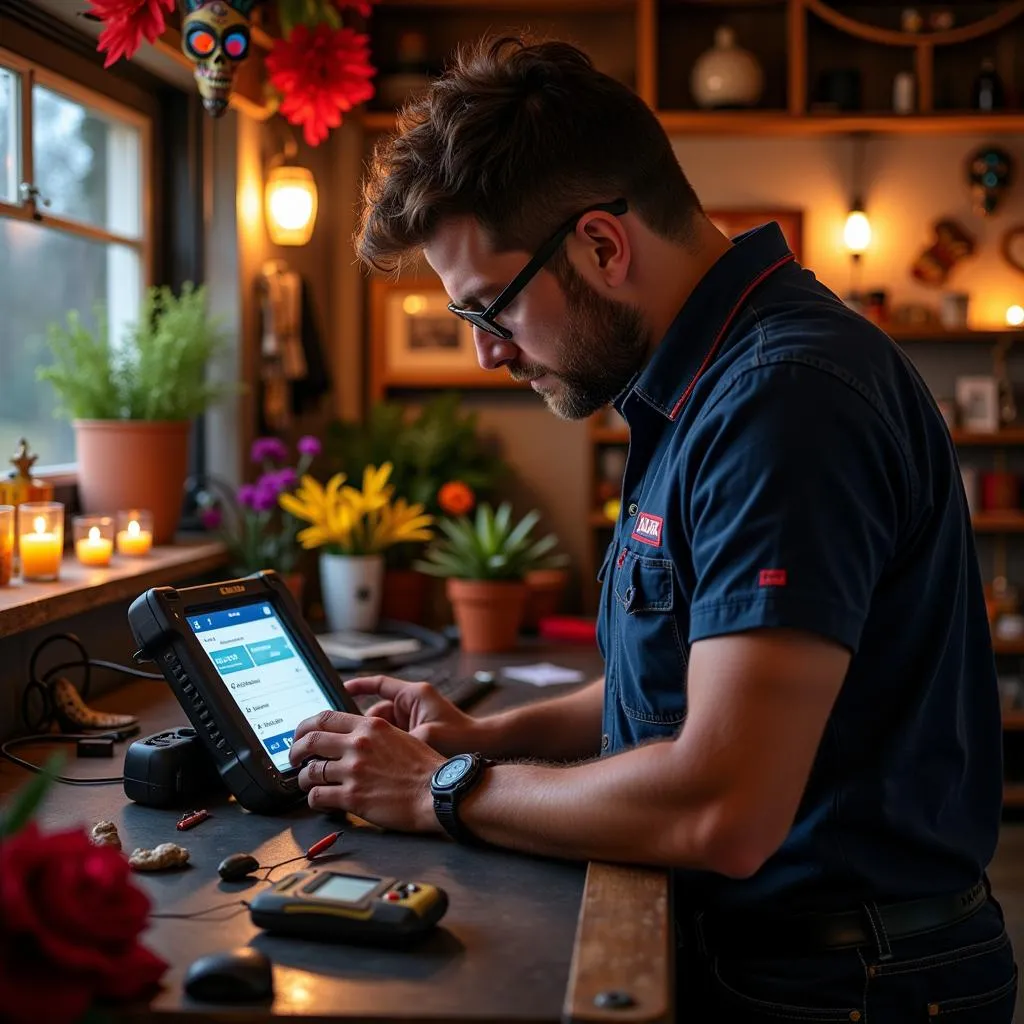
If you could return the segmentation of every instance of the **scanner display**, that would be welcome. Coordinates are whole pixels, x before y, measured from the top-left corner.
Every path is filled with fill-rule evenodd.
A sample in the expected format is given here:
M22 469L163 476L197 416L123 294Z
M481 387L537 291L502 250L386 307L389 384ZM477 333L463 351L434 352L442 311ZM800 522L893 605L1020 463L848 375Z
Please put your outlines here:
M288 753L296 726L306 718L334 707L268 600L204 613L192 611L187 621L241 713L279 771L289 769Z

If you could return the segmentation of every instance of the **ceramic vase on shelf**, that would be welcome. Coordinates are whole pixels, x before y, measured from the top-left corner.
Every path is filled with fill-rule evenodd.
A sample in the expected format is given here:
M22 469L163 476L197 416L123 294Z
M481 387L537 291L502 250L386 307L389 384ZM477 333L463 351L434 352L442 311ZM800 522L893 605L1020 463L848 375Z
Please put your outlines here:
M382 555L337 555L324 553L320 555L319 566L322 600L327 627L331 632L344 630L373 631L379 622L384 566L384 560Z
M694 99L698 106L704 108L741 108L755 106L761 98L764 82L763 70L754 55L737 45L734 30L728 26L720 26L715 32L715 45L700 56L692 68L690 83Z

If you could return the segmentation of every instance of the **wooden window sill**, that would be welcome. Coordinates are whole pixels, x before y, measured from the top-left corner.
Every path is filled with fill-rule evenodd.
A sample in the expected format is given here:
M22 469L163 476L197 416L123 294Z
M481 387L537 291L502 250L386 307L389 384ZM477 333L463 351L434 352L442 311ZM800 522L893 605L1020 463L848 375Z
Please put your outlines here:
M15 577L8 586L0 587L0 639L90 610L101 605L133 599L150 587L166 585L203 574L227 565L227 549L222 542L203 539L176 543L172 546L156 547L148 556L135 558L116 557L108 568L87 568L78 563L72 552L65 551L59 580L51 583L25 582Z

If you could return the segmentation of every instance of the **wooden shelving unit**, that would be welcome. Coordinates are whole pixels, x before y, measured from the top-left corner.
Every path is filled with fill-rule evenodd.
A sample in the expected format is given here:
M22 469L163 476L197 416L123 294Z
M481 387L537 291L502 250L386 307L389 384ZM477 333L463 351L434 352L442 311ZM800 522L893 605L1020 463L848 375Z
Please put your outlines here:
M1024 0L990 3L950 2L958 23L950 30L903 31L899 22L901 4L862 5L860 21L849 13L849 5L824 0L496 0L380 0L369 24L374 54L388 54L403 31L420 31L433 44L426 63L438 74L454 41L473 37L498 25L527 25L538 34L573 38L591 52L598 67L634 87L671 134L806 137L860 133L919 135L1011 134L1024 131L1024 110L977 111L969 109L970 96L961 92L945 95L951 68L964 78L977 57L974 48L992 38L1009 40L1001 72L1010 94L1021 94L1011 54L1024 43ZM765 71L765 87L759 107L740 110L699 110L689 90L688 71L699 55L712 45L714 29L722 23L734 27L739 44L755 54ZM830 67L856 68L864 80L860 108L839 110L820 101L819 77ZM891 110L892 69L913 71L917 83L914 112L900 115ZM362 115L364 128L371 133L391 131L395 123L393 111L369 110Z

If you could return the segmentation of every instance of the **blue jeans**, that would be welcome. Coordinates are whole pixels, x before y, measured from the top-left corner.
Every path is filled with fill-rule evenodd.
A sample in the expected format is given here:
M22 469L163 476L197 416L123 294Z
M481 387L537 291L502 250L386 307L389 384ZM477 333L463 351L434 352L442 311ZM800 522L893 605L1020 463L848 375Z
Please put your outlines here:
M862 1022L866 1024L928 1024L1012 1024L1018 981L1017 967L998 903L991 898L972 916L927 934L891 940L887 958L878 947L831 950L798 957L736 958L701 949L691 922L681 923L677 967L676 1016L679 1024L779 1024L783 1022Z

